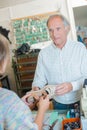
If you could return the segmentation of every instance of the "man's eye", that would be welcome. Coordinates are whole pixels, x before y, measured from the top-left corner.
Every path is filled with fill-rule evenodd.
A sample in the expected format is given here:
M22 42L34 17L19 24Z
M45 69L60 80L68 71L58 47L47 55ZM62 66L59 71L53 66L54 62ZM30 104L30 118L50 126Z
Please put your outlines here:
M58 31L62 28L58 27L57 30Z
M49 29L49 32L52 32L52 29Z

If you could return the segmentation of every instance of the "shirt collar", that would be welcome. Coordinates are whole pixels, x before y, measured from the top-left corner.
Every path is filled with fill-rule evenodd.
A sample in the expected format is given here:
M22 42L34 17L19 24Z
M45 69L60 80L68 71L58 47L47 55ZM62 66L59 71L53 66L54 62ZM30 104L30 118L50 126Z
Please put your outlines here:
M66 43L62 49L62 50L66 48L68 48L68 47L70 44L69 40L67 40ZM52 45L54 49L56 49L61 50L61 49L56 47L56 46L52 41Z

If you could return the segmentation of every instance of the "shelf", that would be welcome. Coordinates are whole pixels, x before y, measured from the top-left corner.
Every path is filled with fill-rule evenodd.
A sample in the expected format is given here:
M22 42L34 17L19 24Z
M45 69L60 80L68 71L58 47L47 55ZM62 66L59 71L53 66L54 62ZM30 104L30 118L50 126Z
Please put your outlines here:
M26 88L18 88L18 90L29 90L29 87L24 87Z
M16 56L13 60L13 67L15 76L17 91L19 96L24 96L22 94L24 89L25 92L25 90L27 91L31 90L32 82L33 80L36 67L38 54L37 55L37 52L35 56L35 52L34 54L21 55L17 57Z
M34 79L21 79L21 82L32 81Z
M32 66L19 66L18 69L19 72L29 70L35 70L36 66L36 65Z
M21 62L17 63L16 62L16 66L23 65L32 64L36 64L36 61L31 62L33 61L28 61L30 62L25 62L19 63Z
M25 70L27 71L22 71L21 72L19 71L15 73L20 74L28 73L35 72L35 70Z

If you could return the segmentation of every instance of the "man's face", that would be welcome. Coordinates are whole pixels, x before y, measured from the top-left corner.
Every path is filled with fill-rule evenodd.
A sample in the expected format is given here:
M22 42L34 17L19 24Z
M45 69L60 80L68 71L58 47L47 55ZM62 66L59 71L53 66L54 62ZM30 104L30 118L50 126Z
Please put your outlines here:
M62 48L65 44L67 39L67 27L65 27L63 22L60 17L55 17L51 19L50 19L48 23L48 28L50 36L54 43L58 48Z

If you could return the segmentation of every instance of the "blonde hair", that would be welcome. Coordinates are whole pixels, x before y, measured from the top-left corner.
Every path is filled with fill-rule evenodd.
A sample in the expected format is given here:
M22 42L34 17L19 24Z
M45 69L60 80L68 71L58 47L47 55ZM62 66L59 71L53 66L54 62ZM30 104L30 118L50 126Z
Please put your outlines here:
M9 48L8 44L9 46L9 41L2 35L0 33L0 64L2 64L4 60L8 57L9 53Z

